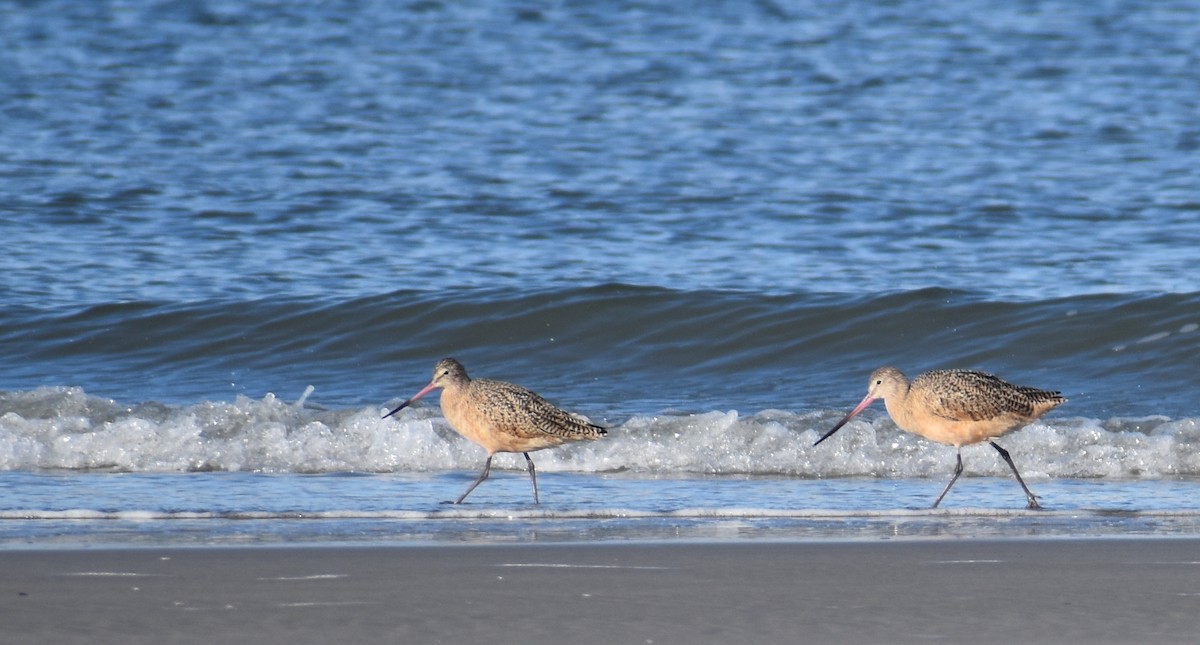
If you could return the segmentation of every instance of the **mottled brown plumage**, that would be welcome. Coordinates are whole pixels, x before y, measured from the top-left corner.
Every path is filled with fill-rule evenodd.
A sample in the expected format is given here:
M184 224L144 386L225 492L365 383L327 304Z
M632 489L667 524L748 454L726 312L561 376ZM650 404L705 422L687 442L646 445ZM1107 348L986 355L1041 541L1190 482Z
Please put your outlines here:
M883 398L889 415L900 429L956 447L957 463L954 476L933 505L935 509L962 472L961 447L987 440L995 448L1010 467L1026 494L1029 508L1040 508L1035 497L1028 489L1007 452L991 439L1026 425L1067 400L1058 392L1011 384L991 374L969 370L936 370L922 373L910 382L897 368L888 366L876 370L870 375L867 396L832 429L820 438L815 445L828 438L876 399Z
M385 416L391 416L434 389L443 388L440 404L444 415L453 430L484 448L488 454L482 474L454 503L461 503L472 490L488 477L493 454L499 452L524 453L531 478L535 503L539 503L534 464L528 453L574 441L597 439L607 434L605 429L558 408L530 390L511 383L486 379L471 379L462 365L453 358L444 358L435 365L432 381L428 385Z

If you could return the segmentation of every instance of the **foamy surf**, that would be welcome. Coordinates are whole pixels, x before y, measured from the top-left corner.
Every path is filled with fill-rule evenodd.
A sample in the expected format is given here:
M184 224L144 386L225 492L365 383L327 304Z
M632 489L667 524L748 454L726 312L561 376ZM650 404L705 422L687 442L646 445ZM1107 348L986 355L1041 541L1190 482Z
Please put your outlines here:
M54 387L0 394L0 470L46 470L144 472L246 471L267 473L408 472L478 470L484 455L480 449L453 433L435 406L423 406L383 420L384 405L324 411L304 404L309 391L290 404L272 395L178 406L149 403L130 406L88 395L80 389ZM837 437L814 448L813 443L844 411L831 409L808 411L765 410L745 415L734 410L633 416L608 425L610 435L603 440L538 452L539 471L554 472L789 476L810 478L851 477L917 478L945 476L953 466L953 449L901 432L883 414L851 422ZM1200 419L1158 417L1094 419L1055 414L1001 439L1028 478L1108 478L1200 475ZM1009 471L993 450L966 447L963 458L968 475L1006 476ZM521 455L499 454L494 461L497 469L523 470Z

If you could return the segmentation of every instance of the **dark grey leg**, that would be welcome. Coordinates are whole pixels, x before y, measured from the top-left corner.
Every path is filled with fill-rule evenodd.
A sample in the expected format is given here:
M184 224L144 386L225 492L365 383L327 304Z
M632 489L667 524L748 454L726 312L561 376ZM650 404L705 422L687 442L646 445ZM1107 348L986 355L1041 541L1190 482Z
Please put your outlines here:
M490 473L490 467L492 460L492 455L488 455L485 465L480 475L454 503L457 504L461 504L466 497L481 483L486 479L487 479Z
M1032 493L1023 480L1018 471L1008 452L1004 449L994 442L989 442L1000 454L1006 463L1008 464L1027 497L1027 508L1032 510L1041 509L1041 507L1037 501L1036 496Z
M527 452L523 453L527 461L529 474L531 478L533 489L533 495L535 504L540 504L538 496L538 492L536 478L536 473L534 463Z
M952 478L935 501L931 508L937 508L944 497L959 477L963 471L963 466L961 458L961 449L956 447L956 466Z

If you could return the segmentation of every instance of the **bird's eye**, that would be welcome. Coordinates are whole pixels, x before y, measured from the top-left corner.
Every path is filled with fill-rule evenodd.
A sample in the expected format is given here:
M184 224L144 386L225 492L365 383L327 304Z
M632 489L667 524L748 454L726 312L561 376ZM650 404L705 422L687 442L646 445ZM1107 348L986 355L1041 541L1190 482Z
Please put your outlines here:
M882 380L880 379L881 380L877 380L875 384L877 385L881 385L882 384Z

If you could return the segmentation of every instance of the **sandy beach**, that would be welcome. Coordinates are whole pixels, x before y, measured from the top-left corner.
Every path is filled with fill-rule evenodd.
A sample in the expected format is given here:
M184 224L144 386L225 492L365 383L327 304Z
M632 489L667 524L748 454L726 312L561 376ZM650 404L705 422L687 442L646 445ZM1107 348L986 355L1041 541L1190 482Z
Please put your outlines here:
M933 642L1192 643L1200 631L1200 539L1068 540L879 541L858 543L601 543L550 545L476 546L191 548L100 550L14 550L0 553L4 643L494 643L928 643Z

